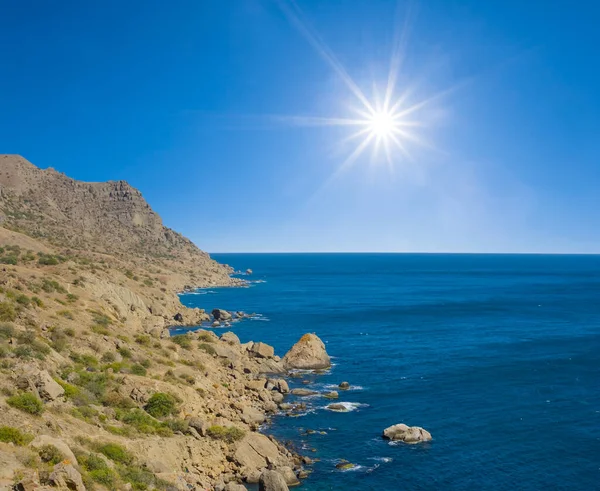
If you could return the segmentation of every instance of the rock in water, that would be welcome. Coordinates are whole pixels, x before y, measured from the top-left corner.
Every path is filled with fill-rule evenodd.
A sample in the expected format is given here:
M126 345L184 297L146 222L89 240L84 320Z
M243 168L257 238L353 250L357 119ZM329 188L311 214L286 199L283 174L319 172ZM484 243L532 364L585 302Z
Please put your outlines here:
M331 367L330 358L326 351L324 344L319 337L314 334L308 333L301 337L299 341L293 346L283 358L283 362L286 369L322 369Z
M215 321L227 321L232 319L232 316L228 311L216 308L212 310L212 315Z
M344 381L345 382L340 383L338 387L339 389L344 390L348 390L350 389L350 385L349 383Z
M432 437L430 433L421 427L410 427L404 424L398 424L387 428L383 432L383 437L393 441L402 441L406 443L413 444L432 440Z
M261 473L259 483L259 491L289 491L288 487L283 476L279 472L270 470L266 470Z

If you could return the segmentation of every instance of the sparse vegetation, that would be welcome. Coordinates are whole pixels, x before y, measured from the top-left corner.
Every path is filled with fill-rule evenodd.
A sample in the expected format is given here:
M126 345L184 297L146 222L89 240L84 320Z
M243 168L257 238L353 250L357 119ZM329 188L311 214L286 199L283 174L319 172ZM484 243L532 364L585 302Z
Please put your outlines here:
M0 322L11 322L16 321L17 313L12 303L4 302L0 302Z
M66 458L59 449L53 445L47 444L39 448L38 453L42 461L49 464L54 465L59 463Z
M7 398L6 402L12 407L33 415L39 415L43 413L44 409L43 403L38 397L31 393L25 392Z
M171 415L176 411L177 401L172 395L164 393L158 392L152 395L145 407L146 412L152 416L157 417L165 417Z
M171 341L179 346L184 349L191 349L192 345L191 341L189 337L185 335L179 335L171 337Z
M211 355L215 355L216 353L215 349L212 345L205 343L200 343L198 346L198 348L202 350Z
M108 443L99 446L97 450L111 460L119 464L130 465L133 461L133 457L125 448L118 444L114 443Z
M245 432L241 429L233 426L227 427L216 425L214 425L208 428L207 433L211 438L225 441L228 443L232 443L241 439L245 436Z
M27 433L23 433L18 429L13 427L7 426L0 426L0 441L6 443L12 443L18 446L23 446L29 444L33 439L33 435Z

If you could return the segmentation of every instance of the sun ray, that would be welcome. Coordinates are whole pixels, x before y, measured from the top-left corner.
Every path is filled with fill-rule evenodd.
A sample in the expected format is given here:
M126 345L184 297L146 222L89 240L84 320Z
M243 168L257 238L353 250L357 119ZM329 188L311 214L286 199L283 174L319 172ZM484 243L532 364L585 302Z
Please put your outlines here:
M349 106L350 117L277 116L280 122L298 126L347 127L354 127L358 128L340 142L340 147L345 147L348 143L356 141L356 146L319 189L323 190L327 185L352 166L363 154L367 147L371 146L371 164L380 158L386 165L390 173L394 175L394 167L402 162L415 163L411 150L414 145L430 149L432 145L420 136L420 130L428 126L424 109L458 88L460 84L420 100L414 95L422 90L421 83L418 87L413 83L399 91L397 86L400 80L401 71L406 56L413 10L411 4L405 12L404 21L400 19L402 9L399 0L396 6L393 43L386 83L381 92L375 83L369 98L365 94L333 52L325 43L319 34L307 21L296 0L277 0L285 16L296 29L308 42L318 54L339 77L359 103Z
M279 0L280 7L284 13L292 23L314 48L317 52L331 67L336 72L351 91L363 104L367 109L374 112L370 102L350 76L344 67L330 49L323 41L316 31L310 28L307 22L303 20L305 16L295 0Z

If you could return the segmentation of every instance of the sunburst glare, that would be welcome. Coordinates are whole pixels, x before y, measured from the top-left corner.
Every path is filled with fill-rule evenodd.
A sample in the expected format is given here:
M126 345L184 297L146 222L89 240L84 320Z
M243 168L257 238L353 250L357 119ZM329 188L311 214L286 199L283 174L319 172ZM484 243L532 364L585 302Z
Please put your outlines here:
M332 178L351 166L370 148L372 151L371 162L386 162L391 173L398 164L414 161L411 153L415 146L431 146L416 129L426 127L426 122L422 116L423 109L448 91L443 92L414 103L409 103L411 91L407 88L398 95L397 81L406 50L410 13L406 15L404 23L397 22L396 26L389 72L383 101L378 100L377 94L371 98L367 97L319 35L310 25L295 0L279 0L280 7L289 20L336 73L344 83L356 99L359 107L348 108L355 112L355 117L333 117L281 116L277 119L282 122L305 126L354 126L358 129L341 142L347 144L351 142L355 144Z

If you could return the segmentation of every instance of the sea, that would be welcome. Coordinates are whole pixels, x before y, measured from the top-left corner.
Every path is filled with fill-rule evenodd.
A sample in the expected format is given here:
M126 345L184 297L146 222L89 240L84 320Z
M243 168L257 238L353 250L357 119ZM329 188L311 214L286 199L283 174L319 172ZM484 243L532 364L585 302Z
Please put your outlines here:
M304 373L290 380L290 385L326 392L346 380L352 389L338 392L348 412L334 412L325 408L330 401L319 396L306 399L307 411L299 417L279 415L264 430L316 460L300 490L600 490L600 256L573 255L378 254L216 254L212 257L239 270L253 269L247 288L208 288L180 297L189 307L218 308L257 314L230 326L243 342L252 340L270 343L280 357L306 332L315 332L324 342L334 366L325 373ZM434 440L416 445L388 442L381 437L384 428L399 423L427 428ZM355 465L350 471L335 468L343 459ZM288 395L289 402L300 399Z

